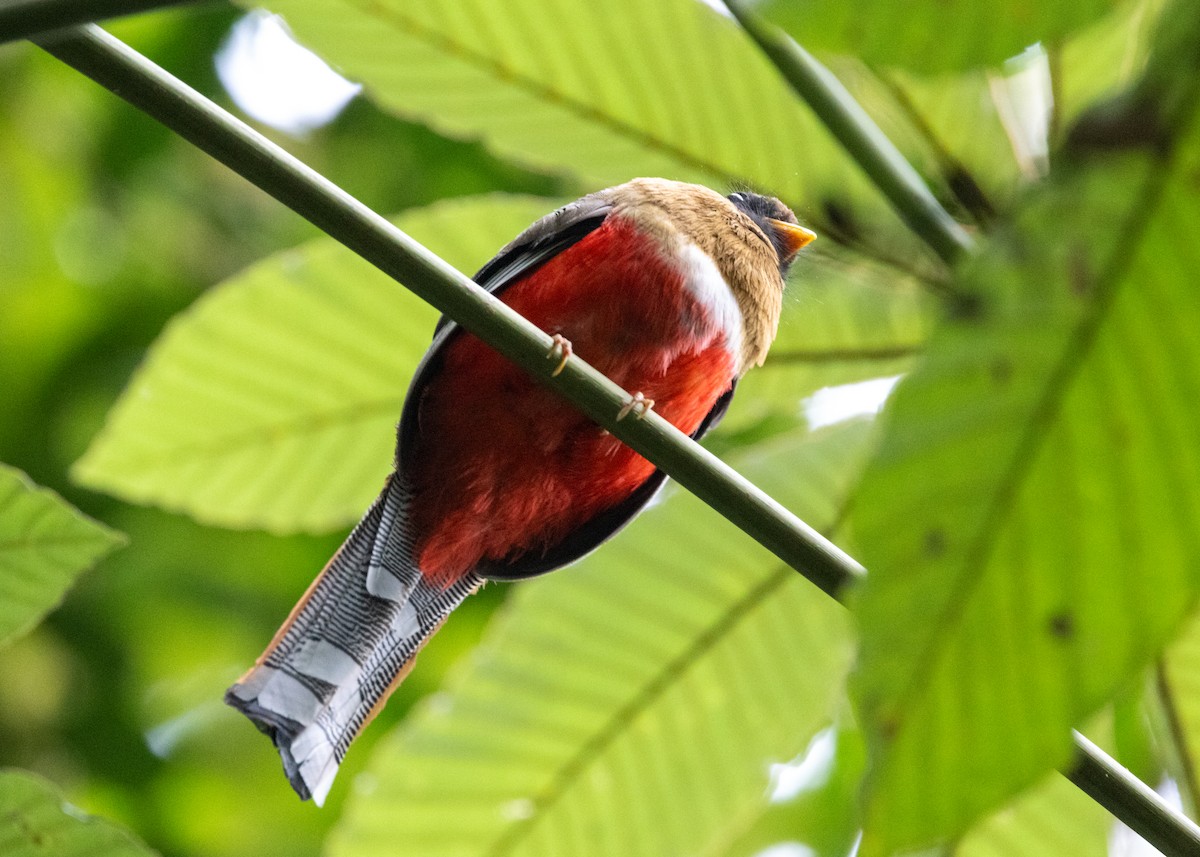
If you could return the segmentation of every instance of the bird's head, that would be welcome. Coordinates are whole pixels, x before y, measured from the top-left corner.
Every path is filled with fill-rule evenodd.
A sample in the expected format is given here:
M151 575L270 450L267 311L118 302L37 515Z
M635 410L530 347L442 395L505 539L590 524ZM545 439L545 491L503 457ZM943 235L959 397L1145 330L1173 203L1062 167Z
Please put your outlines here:
M798 224L797 218L790 208L776 198L744 191L729 194L728 200L751 219L771 244L776 252L781 278L785 280L798 251L816 239L815 233Z
M794 213L776 198L740 191L727 198L703 186L654 178L641 178L596 194L616 212L633 219L647 235L653 235L665 246L681 253L687 245L697 248L710 258L737 301L742 323L740 374L754 365L761 365L777 332L785 279L797 252L816 237L812 232L798 225Z

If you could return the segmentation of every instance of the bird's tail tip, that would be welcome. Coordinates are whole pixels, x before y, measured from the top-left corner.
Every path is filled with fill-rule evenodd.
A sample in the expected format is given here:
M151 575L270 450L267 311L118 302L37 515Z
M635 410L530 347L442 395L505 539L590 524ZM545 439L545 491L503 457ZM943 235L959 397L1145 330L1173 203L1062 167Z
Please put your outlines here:
M315 760L310 755L303 766L296 757L297 742L308 729L304 724L283 715L263 705L259 700L256 692L241 681L231 686L225 693L224 701L249 719L258 730L269 737L279 753L287 780L302 801L312 800L318 807L322 806L330 790L338 767L332 747L328 747L327 758ZM314 777L308 772L314 768L320 773ZM311 765L312 761L318 761L318 765Z

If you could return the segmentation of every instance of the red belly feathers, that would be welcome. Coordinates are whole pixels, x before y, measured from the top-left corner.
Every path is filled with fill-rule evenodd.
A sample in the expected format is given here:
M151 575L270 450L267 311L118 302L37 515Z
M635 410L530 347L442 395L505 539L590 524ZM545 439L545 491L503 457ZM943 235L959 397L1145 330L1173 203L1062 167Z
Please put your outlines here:
M529 552L540 554L601 512L627 498L655 468L471 334L460 333L444 346L441 369L426 386L419 403L417 448L412 451L413 517L418 565L428 578L446 587L482 559L511 560ZM603 225L499 296L542 330L567 337L576 354L627 390L654 400L654 410L686 434L693 433L734 379L735 360L709 310L685 287L684 272L629 223L611 215Z

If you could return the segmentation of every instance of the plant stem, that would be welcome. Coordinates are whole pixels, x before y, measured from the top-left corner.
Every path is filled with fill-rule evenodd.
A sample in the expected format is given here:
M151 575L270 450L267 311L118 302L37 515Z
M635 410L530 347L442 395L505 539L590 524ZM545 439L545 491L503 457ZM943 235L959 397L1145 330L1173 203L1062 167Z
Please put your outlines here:
M954 265L974 249L972 239L938 202L915 170L832 73L779 28L764 22L747 10L744 0L724 0L726 6L745 31L760 47L788 82L883 193L912 230L947 264Z
M29 38L36 34L79 24L146 11L154 8L181 5L196 0L5 0L0 6L0 45L6 42Z
M44 35L36 40L43 48L167 126L323 230L521 366L673 478L831 596L841 599L849 585L866 574L861 565L652 411L642 420L616 420L630 395L575 356L557 378L551 378L550 337L350 195L193 90L99 28L91 25ZM1168 806L1081 735L1075 734L1079 761L1067 776L1169 857L1200 854L1200 828Z
M765 365L776 366L787 364L818 364L844 362L873 361L879 362L896 360L917 355L923 351L923 345L915 344L876 348L861 348L805 350L779 351L770 354Z

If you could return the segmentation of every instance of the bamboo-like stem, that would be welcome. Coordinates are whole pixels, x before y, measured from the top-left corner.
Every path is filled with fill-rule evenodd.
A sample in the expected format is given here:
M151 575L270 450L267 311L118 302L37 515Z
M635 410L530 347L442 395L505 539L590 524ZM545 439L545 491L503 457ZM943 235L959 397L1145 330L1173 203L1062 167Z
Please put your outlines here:
M36 40L43 48L173 130L311 222L443 312L572 402L576 407L656 465L825 592L840 600L849 585L866 573L861 565L715 457L651 411L644 420L616 419L630 395L580 359L572 358L559 376L551 378L550 337L350 195L98 27L88 26L48 34ZM1067 776L1169 857L1200 854L1200 827L1170 808L1082 736L1075 735L1080 760Z
M726 6L745 31L760 47L788 82L883 193L912 230L946 263L953 266L973 249L973 240L935 198L916 171L832 73L779 28L767 23L748 11L744 0L724 0Z
M37 34L61 28L147 11L156 8L173 6L196 2L196 0L3 0L0 4L0 44L7 42L29 38Z

